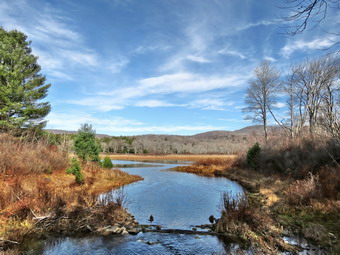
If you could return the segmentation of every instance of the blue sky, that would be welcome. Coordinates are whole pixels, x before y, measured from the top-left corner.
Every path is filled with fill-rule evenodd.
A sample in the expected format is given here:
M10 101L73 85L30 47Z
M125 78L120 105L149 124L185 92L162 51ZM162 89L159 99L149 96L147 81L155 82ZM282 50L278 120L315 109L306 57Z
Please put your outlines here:
M52 105L52 112L47 116L48 123L47 128L77 130L85 122L92 124L98 133L104 133L112 135L131 135L155 133L160 134L178 134L187 135L214 130L234 130L250 125L241 110L244 106L244 93L254 68L265 59L270 60L280 70L287 70L291 63L298 63L307 57L312 57L325 54L321 49L328 48L332 43L332 35L323 33L321 29L332 29L338 24L330 17L324 22L322 27L307 31L301 35L293 37L285 35L278 18L286 11L277 7L284 1L261 0L76 0L0 0L0 25L8 30L17 29L25 33L32 42L33 53L39 56L39 63L48 82L52 84L47 99Z

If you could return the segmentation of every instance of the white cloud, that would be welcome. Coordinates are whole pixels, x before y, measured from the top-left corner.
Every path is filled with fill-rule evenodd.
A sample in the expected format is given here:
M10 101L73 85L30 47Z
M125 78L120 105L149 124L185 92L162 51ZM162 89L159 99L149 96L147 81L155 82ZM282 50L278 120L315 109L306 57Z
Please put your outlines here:
M137 54L144 54L149 52L160 51L166 51L171 49L172 47L169 45L164 45L158 44L160 45L154 45L140 46L136 48L136 49L132 51L132 53Z
M295 40L290 40L281 50L281 55L287 58L293 53L296 51L317 50L326 49L330 47L335 44L334 43L333 38L330 37L326 38L317 38L310 40L305 40L301 39Z
M96 53L87 47L81 34L75 30L71 19L65 17L59 10L50 8L50 5L44 2L37 2L25 0L1 2L0 6L0 23L5 29L9 30L16 29L25 33L32 42L33 53L39 56L39 63L48 76L52 76L58 78L72 77L72 68L76 68L80 65L83 68L92 68L98 65L99 61ZM39 8L36 7L39 3Z
M135 104L135 106L142 107L151 107L149 108L156 107L161 107L178 106L184 106L182 105L178 105L166 102L159 100L140 100L142 101L137 101Z
M188 60L199 63L210 63L211 61L205 58L199 56L189 55L187 57Z
M143 79L139 81L140 85L138 88L142 91L149 93L156 94L160 93L162 94L179 93L184 92L188 93L203 92L222 88L239 86L246 80L245 77L237 74L231 75L220 76L214 75L210 75L206 76L187 72L170 74Z
M271 62L275 62L278 61L274 58L269 56L265 56L264 59L269 61Z
M238 51L234 50L229 50L228 48L230 47L227 47L223 49L218 51L218 54L225 55L237 56L238 57L242 59L246 59L247 57L242 53Z
M284 103L278 102L273 106L277 108L282 108L286 106L286 104Z
M250 74L246 75L238 74L227 74L223 76L198 74L187 72L182 73L168 74L143 79L139 80L135 86L130 86L110 91L105 91L97 92L90 97L77 100L69 100L67 103L78 105L93 107L98 110L103 111L118 110L130 105L144 107L159 107L172 106L193 107L190 103L179 104L166 101L179 95L190 98L195 97L194 93L199 93L211 91L218 89L237 88L247 83ZM205 102L204 108L216 109L221 108L221 102L223 102L213 98L210 102L206 101ZM167 97L167 100L155 100L156 99L144 100L143 97L146 96L151 97L156 95L159 97L164 97L173 93L173 97ZM197 103L203 104L203 101ZM223 105L227 105L225 102Z
M118 130L127 127L141 126L144 123L115 116L114 116L109 119L99 118L94 117L87 113L82 112L64 113L58 113L52 112L47 116L48 124L48 128L70 130L78 130L81 124L88 123L92 125L96 130L96 127L100 127L100 130L107 130L114 129Z
M247 29L259 26L263 26L274 25L279 24L277 23L281 21L279 20L261 20L261 21L250 23L243 25L239 26L237 29L238 31L247 30ZM281 22L282 24L282 21Z

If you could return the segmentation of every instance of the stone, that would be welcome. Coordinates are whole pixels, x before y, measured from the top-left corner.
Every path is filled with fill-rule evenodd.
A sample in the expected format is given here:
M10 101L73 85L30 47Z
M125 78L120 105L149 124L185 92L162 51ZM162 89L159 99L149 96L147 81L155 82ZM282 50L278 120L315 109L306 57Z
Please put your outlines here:
M133 235L137 235L141 230L138 228L132 228L128 230L128 233Z

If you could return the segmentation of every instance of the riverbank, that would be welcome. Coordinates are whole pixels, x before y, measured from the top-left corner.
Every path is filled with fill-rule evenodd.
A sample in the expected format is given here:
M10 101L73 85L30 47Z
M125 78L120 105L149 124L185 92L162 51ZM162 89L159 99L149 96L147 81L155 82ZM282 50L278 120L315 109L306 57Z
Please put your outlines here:
M81 172L83 177L81 183L77 182L73 174L67 174L66 170L69 165L68 155L54 147L41 143L24 142L8 135L0 135L0 186L0 252L11 254L20 253L20 246L23 241L32 238L44 238L50 235L73 235L81 233L88 233L105 234L114 230L110 227L123 227L132 229L137 224L129 213L123 208L124 202L123 193L113 197L102 197L98 200L99 195L130 183L142 180L139 176L129 174L119 170L101 168L97 163L85 163L80 165Z
M291 246L281 240L285 236L301 236L317 246L325 247L330 253L337 254L340 250L339 242L340 234L340 204L338 200L312 199L310 203L306 204L300 203L293 203L294 199L301 198L305 195L302 191L315 185L316 180L316 176L311 175L304 180L297 181L297 180L277 174L267 174L238 167L237 166L236 158L227 162L220 162L211 160L211 162L199 161L190 166L184 166L178 167L174 170L184 172L195 173L199 175L225 177L241 184L247 191L246 199L242 201L241 206L235 206L234 201L228 202L228 197L225 197L221 218L215 225L215 231L224 233L236 237L246 245L253 245L260 246L263 252L268 253L275 253L275 249L297 251L298 247ZM201 170L206 167L206 171Z

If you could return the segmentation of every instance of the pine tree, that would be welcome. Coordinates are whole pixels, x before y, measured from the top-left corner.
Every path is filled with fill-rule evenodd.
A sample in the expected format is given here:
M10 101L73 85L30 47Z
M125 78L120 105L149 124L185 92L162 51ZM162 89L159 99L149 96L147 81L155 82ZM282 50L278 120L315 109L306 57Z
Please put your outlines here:
M86 124L82 124L80 130L79 128L78 133L75 137L74 140L74 150L77 155L81 160L86 161L99 161L99 157L100 147L96 141L95 136L95 130L92 129L92 125L85 123Z
M46 97L50 84L45 84L46 78L40 74L41 68L37 63L38 58L32 54L32 50L30 46L31 42L27 40L27 36L23 33L16 30L7 31L0 27L0 132L21 131L30 128L40 128L44 127L46 122L42 119L50 112L50 104L47 102L40 102L40 100Z

